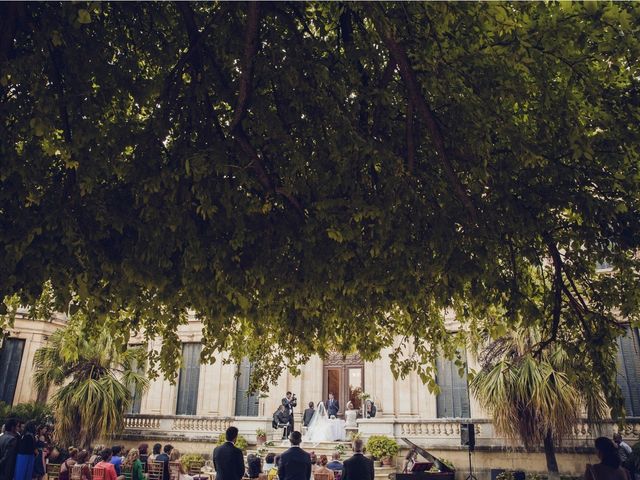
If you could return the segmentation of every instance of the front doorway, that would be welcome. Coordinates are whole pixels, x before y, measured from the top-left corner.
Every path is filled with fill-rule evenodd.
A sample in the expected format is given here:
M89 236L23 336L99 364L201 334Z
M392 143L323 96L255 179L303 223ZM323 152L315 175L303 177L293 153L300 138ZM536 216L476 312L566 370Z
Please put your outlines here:
M324 362L324 371L323 400L326 404L329 393L332 393L339 403L339 416L342 417L346 408L347 402L351 401L355 409L361 409L361 395L364 390L364 363L360 356L355 354L345 356L336 352L331 352Z

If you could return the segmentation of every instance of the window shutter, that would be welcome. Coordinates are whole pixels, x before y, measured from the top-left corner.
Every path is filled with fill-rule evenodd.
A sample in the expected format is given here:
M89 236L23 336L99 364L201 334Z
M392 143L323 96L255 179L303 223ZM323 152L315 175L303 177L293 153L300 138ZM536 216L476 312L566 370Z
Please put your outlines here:
M25 340L13 338L7 338L0 350L0 401L4 402L9 405L13 404L14 397L24 349Z
M199 378L201 345L200 343L185 343L183 346L183 363L180 370L176 414L181 415L195 415L197 412L197 402Z
M470 414L468 388L466 374L461 378L457 367L454 361L440 357L436 362L437 372L437 382L440 388L440 392L436 398L437 414L437 418L469 418ZM463 352L463 359L467 360Z
M238 367L239 374L236 381L236 395L235 416L257 416L259 400L258 396L254 394L248 395L249 389L250 378L253 368L252 364L249 362L248 358L244 358Z
M626 416L640 416L640 334L637 328L632 329L628 328L625 336L618 338L617 370L617 381L622 391L625 401Z

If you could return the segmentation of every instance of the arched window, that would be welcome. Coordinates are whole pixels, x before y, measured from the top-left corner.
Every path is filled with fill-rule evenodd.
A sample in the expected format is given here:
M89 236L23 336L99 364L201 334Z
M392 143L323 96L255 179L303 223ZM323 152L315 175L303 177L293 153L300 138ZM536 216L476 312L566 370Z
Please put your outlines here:
M238 367L238 374L236 384L236 392L235 415L238 416L258 416L259 398L255 393L249 393L249 387L250 377L252 373L252 365L247 358L244 358Z

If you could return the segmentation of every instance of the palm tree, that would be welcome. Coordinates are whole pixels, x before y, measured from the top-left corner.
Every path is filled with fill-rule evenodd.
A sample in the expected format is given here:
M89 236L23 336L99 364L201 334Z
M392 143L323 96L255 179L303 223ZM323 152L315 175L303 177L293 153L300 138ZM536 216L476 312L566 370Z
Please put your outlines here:
M77 313L64 329L56 331L45 346L37 350L34 360L34 382L39 391L47 390L51 385L60 387L50 400L56 417L56 434L60 443L88 448L96 438L112 436L123 428L124 413L133 400L133 392L139 396L149 385L139 366L144 364L145 352L143 348L121 348L106 329L89 330L86 326L86 317Z
M539 351L534 348L540 345L540 336L534 329L528 328L511 334L489 344L482 352L480 360L481 368L474 376L469 385L481 405L492 417L496 432L509 438L521 441L527 449L535 445L543 444L550 478L559 477L554 445L570 434L585 411L590 422L602 419L608 413L607 404L601 390L592 384L581 380L576 362L559 345L551 344Z

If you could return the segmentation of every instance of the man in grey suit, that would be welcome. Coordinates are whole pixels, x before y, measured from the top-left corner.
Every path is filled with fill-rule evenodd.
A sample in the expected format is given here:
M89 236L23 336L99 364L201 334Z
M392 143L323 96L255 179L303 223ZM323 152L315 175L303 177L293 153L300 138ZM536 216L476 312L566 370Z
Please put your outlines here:
M4 427L4 433L0 437L0 480L10 480L13 478L17 453L18 436L16 431L18 422L14 417L6 420Z
M300 444L302 440L302 434L298 431L293 431L289 438L292 447L282 453L280 457L280 461L278 471L278 476L279 480L309 480L311 477L311 459L309 454L300 448Z
M353 447L354 455L350 458L344 461L341 480L374 480L374 464L372 460L364 456L363 451L363 443L362 439L356 439L353 443Z

